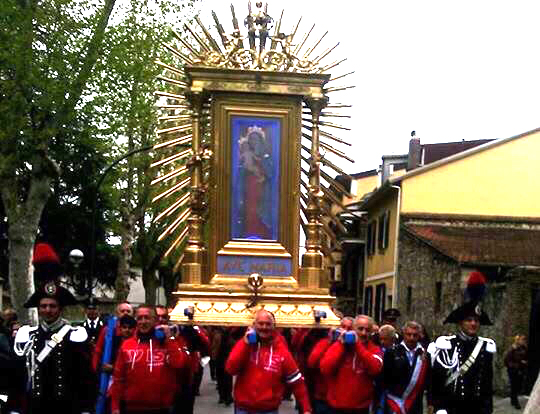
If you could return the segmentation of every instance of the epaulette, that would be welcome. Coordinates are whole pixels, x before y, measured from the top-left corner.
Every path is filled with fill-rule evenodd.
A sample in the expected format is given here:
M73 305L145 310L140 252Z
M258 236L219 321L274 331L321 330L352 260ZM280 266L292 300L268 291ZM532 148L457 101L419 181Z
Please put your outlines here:
M76 342L78 343L86 341L88 338L88 334L85 328L81 326L76 326L78 327L73 327L71 331L69 336L69 340L72 342Z
M497 352L496 348L496 344L494 340L493 339L482 337L480 337L478 338L486 343L486 351L490 353L495 353Z
M444 350L451 349L452 347L451 340L455 338L455 334L450 336L441 336L436 339L435 342L431 342L428 346L427 351L428 353L433 354L432 355L440 350Z
M17 356L24 356L26 344L30 341L30 334L38 330L37 326L23 325L17 331L14 341L14 351Z
M30 339L30 333L31 333L37 330L39 328L36 326L25 325L20 327L17 331L14 342L17 343L25 343L29 341Z

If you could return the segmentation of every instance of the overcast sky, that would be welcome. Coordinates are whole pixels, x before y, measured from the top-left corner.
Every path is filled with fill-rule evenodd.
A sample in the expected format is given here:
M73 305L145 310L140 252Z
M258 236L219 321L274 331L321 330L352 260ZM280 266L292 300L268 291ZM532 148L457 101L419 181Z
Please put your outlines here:
M347 61L331 71L333 76L355 70L355 74L334 82L336 86L356 85L353 90L331 94L331 102L352 103L350 133L340 134L354 144L347 152L357 160L353 165L343 161L343 168L350 173L376 168L383 154L407 153L410 131L415 130L423 143L510 137L540 126L540 1L506 1L370 0L344 1L269 0L269 13L276 21L284 8L282 32L291 32L299 17L303 16L296 42L315 23L315 28L307 43L310 47L328 30L328 34L316 51L322 51L340 41L338 48L328 56L327 63L346 56ZM202 0L200 17L208 25L213 24L211 9L215 10L226 31L232 32L230 1L218 0ZM247 1L233 1L241 26L247 13Z

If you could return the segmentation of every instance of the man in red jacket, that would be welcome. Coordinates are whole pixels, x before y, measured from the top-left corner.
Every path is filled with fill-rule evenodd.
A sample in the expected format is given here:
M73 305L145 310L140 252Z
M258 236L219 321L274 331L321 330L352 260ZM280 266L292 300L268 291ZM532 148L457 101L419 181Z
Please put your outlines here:
M177 372L187 365L187 356L172 337L171 329L166 325L156 325L157 318L154 307L142 305L136 311L137 329L136 335L124 341L118 353L114 368L113 381L111 388L111 404L112 414L119 414L122 406L122 414L140 414L144 413L163 414L168 413L172 405L177 386Z
M123 337L120 326L120 318L126 315L133 316L133 307L127 302L120 302L116 308L116 315L117 319L114 334L112 340L112 354L110 363L103 363L102 359L105 346L107 327L107 323L100 331L98 338L92 357L92 367L96 373L103 372L112 373L117 352L120 346Z
M338 333L341 331L351 331L353 328L354 318L347 316L341 319L340 328L336 330L331 330L326 337L319 340L313 348L307 360L307 367L311 370L314 381L314 386L312 398L311 398L314 414L328 414L332 411L327 404L328 384L328 378L320 372L320 362L328 349L332 345L335 332Z
M236 343L226 363L226 369L229 374L237 376L234 389L235 414L276 414L283 397L286 385L291 386L294 394L302 409L304 414L311 414L311 408L304 380L284 340L280 340L275 329L274 315L263 309L257 312L255 317L254 328L247 331L243 338Z
M327 402L336 414L340 413L355 414L368 414L370 405L374 396L374 379L381 372L383 364L381 349L372 343L369 339L373 321L369 316L359 315L355 318L353 331L342 331L338 339L328 349L320 362L320 370L328 378L328 387Z

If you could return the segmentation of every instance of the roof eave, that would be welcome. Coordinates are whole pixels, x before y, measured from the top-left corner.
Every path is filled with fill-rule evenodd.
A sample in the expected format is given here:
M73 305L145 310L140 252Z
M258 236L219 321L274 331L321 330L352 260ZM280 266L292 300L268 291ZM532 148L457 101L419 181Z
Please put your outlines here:
M534 133L540 132L540 128L537 128L530 131L525 132L515 136L495 140L487 143L453 155L442 159L419 168L414 169L401 176L388 179L393 184L397 184L404 180L415 176L439 167L484 151L492 148Z

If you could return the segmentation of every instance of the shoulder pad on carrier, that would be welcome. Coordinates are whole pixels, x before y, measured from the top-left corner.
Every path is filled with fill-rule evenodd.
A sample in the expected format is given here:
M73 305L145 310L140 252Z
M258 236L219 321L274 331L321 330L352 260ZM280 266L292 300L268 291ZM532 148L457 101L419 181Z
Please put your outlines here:
M69 336L69 340L72 342L83 342L87 340L88 336L87 332L85 328L81 326L77 326L79 327L73 327L71 331Z
M496 348L496 344L494 340L493 339L482 337L480 337L478 338L486 343L486 351L490 353L495 353L497 352Z

